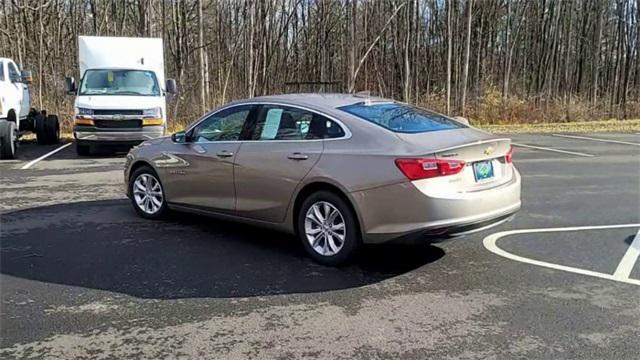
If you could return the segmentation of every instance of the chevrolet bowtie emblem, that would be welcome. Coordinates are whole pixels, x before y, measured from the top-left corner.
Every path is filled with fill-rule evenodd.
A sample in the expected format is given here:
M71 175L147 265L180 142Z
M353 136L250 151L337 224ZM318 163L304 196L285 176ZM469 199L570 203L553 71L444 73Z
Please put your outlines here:
M488 155L492 154L495 150L493 146L490 146L484 150L484 154L487 155Z

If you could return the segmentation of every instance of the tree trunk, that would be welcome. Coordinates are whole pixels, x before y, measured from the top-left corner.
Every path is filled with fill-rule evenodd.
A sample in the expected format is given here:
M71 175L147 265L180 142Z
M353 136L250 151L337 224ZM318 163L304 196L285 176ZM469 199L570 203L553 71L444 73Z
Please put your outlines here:
M468 0L467 26L466 35L465 54L464 59L462 84L461 107L460 112L464 117L465 113L466 101L469 66L471 35L472 13L473 0Z

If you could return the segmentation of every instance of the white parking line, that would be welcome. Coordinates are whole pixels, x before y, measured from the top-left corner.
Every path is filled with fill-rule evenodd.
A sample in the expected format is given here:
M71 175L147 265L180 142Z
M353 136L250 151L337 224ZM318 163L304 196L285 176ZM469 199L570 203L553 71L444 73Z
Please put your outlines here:
M569 151L551 148L530 145L518 143L513 143L512 141L512 145L520 147L522 147L534 149L547 151L566 154L585 157L594 157L594 155L590 154Z
M32 166L36 164L38 162L54 154L71 145L73 143L69 143L65 144L42 156L28 163L21 167L22 170L28 169Z
M552 136L568 138L584 140L596 141L601 142L613 143L627 145L636 146L640 146L640 143L636 143L623 141L615 140L604 139L589 137L572 135L556 134L552 134Z
M543 267L558 270L589 276L631 284L640 286L640 280L633 279L621 276L622 272L619 275L617 270L613 275L584 269L551 263L532 259L510 253L500 248L496 244L497 240L504 237L519 234L529 234L551 232L581 231L588 230L618 229L623 228L640 228L640 224L622 224L618 225L581 226L577 227L525 229L506 231L492 234L484 238L483 243L486 249L498 255L515 261ZM624 269L626 274L627 265L633 268L633 264L637 260L637 256L633 258L633 252L627 259L627 253L623 259L625 263ZM637 235L631 245L639 240ZM634 249L638 248L634 246Z
M635 237L631 243L627 251L623 257L614 273L614 277L621 279L628 279L638 258L640 255L640 232L639 230Z

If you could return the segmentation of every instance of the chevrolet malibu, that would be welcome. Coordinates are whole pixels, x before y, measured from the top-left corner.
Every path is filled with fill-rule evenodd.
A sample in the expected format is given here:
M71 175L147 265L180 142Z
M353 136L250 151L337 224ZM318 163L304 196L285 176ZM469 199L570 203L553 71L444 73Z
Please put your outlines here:
M520 209L521 178L513 163L510 139L497 137L446 116L392 100L343 94L290 94L255 98L231 103L207 114L182 131L168 137L150 140L131 150L127 157L125 176L128 197L139 216L150 219L162 218L170 210L186 211L273 228L297 235L308 253L315 261L327 265L339 265L349 260L363 243L378 243L394 241L434 241L457 236L494 226L510 219Z

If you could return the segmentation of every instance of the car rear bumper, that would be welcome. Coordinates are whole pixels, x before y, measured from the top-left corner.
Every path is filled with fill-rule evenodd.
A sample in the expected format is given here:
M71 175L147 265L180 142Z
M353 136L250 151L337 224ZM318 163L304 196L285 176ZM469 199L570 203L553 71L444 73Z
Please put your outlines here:
M103 129L90 126L74 126L74 136L79 142L94 143L104 143L104 144L112 142L117 143L138 143L143 141L160 137L164 135L165 131L164 126L146 126L139 128L115 129Z
M432 241L462 235L497 225L511 218L521 208L521 178L514 166L512 178L506 183L493 188L480 191L451 194L432 194L424 185L409 182L351 193L361 224L363 241L367 243L380 243L395 240L413 240Z

